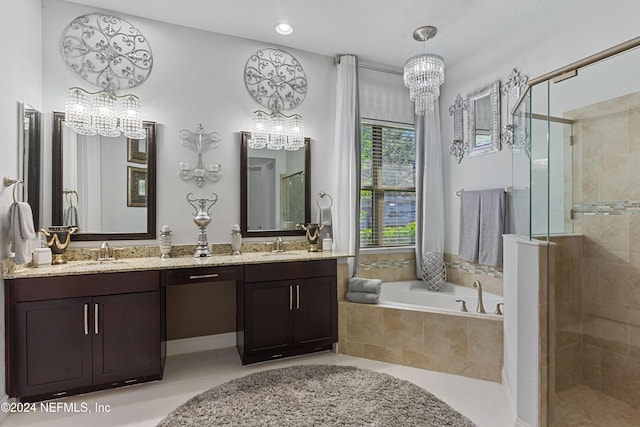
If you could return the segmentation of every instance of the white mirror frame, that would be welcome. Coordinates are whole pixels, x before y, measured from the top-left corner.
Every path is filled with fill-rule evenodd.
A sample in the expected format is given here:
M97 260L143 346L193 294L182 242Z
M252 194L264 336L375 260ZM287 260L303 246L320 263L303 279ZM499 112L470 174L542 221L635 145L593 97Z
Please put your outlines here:
M468 137L467 141L469 149L469 156L475 156L500 151L501 149L500 114L500 80L472 92L467 95L468 129ZM491 143L483 146L475 146L476 136L475 100L488 95L490 96L491 120Z

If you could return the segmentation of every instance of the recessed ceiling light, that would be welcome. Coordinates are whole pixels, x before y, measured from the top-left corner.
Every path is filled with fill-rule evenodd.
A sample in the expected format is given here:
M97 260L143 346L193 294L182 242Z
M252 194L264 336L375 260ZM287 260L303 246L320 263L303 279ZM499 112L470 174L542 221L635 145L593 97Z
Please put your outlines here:
M284 35L288 35L292 33L293 31L293 26L290 24L286 22L279 22L279 23L275 25L275 29L278 34Z

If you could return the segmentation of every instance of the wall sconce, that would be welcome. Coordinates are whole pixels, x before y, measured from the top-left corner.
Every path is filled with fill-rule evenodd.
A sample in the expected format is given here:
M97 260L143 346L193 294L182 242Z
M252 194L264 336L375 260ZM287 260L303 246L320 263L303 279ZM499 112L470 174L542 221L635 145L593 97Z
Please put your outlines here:
M463 112L467 107L468 103L458 94L453 104L449 109L450 115L453 115L454 129L453 141L451 141L450 154L456 158L458 164L460 164L469 147L463 138Z
M519 71L515 68L513 68L506 81L501 87L501 95L506 98L506 106L507 118L506 123L503 127L501 135L501 143L515 152L519 152L524 148L526 152L526 136L524 133L524 126L519 126L517 130L514 125L511 108L513 108L518 100L522 91L525 87L528 80L528 76L521 76Z
M251 138L248 143L250 148L257 149L267 148L273 150L278 150L282 149L294 151L304 146L304 123L302 118L298 113L288 117L280 112L275 112L269 114L261 110L256 110L253 115L251 134Z
M202 188L206 179L212 182L217 182L221 176L221 164L213 164L205 165L203 158L203 152L210 148L217 148L218 143L221 139L220 133L216 132L205 133L201 124L199 124L195 132L184 129L179 132L179 136L182 145L196 152L198 157L193 166L186 162L179 162L179 177L185 181L195 180L198 187Z
M127 137L133 139L143 139L147 135L142 125L142 105L137 96L129 95L117 96L114 92L122 88L131 89L143 83L148 77L151 71L153 61L151 49L144 35L130 23L119 17L97 13L76 17L65 29L61 38L61 50L63 58L71 70L79 77L102 90L96 93L90 93L79 87L74 87L69 90L65 98L65 124L79 134L86 135L100 135L108 137L116 137L123 133Z
M136 96L132 95L117 96L111 91L103 91L95 93L90 93L78 87L72 87L67 93L65 100L65 124L78 134L91 136L97 134L108 137L118 137L122 132L127 138L136 139L142 139L146 138L146 132L142 125L142 104Z
M304 122L301 116L297 114L286 116L281 112L299 106L306 96L307 84L306 76L302 67L295 57L283 50L274 48L265 48L251 55L245 66L244 75L246 87L251 97L261 105L273 112L269 113L261 110L254 111L252 119L251 138L248 143L250 148L259 149L265 148L273 150L296 150L304 145Z

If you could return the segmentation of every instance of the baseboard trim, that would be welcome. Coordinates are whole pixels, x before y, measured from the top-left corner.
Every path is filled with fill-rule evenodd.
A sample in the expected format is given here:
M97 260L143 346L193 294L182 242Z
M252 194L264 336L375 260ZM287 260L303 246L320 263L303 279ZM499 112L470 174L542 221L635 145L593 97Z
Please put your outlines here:
M503 392L509 413L509 417L517 424L516 408L515 407L511 387L505 372L504 367L502 370L502 386Z
M167 356L198 352L226 348L231 347L235 347L236 343L236 332L195 337L167 341L167 345L166 352Z

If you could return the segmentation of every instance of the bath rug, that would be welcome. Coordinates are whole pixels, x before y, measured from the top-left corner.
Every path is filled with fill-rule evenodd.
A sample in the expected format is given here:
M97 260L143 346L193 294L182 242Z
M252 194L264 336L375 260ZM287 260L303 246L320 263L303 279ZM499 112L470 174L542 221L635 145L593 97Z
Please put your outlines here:
M194 397L176 409L160 422L159 427L200 426L390 426L473 427L473 423L432 394L412 383L386 374L349 366L323 365L304 365L257 372L212 388Z

